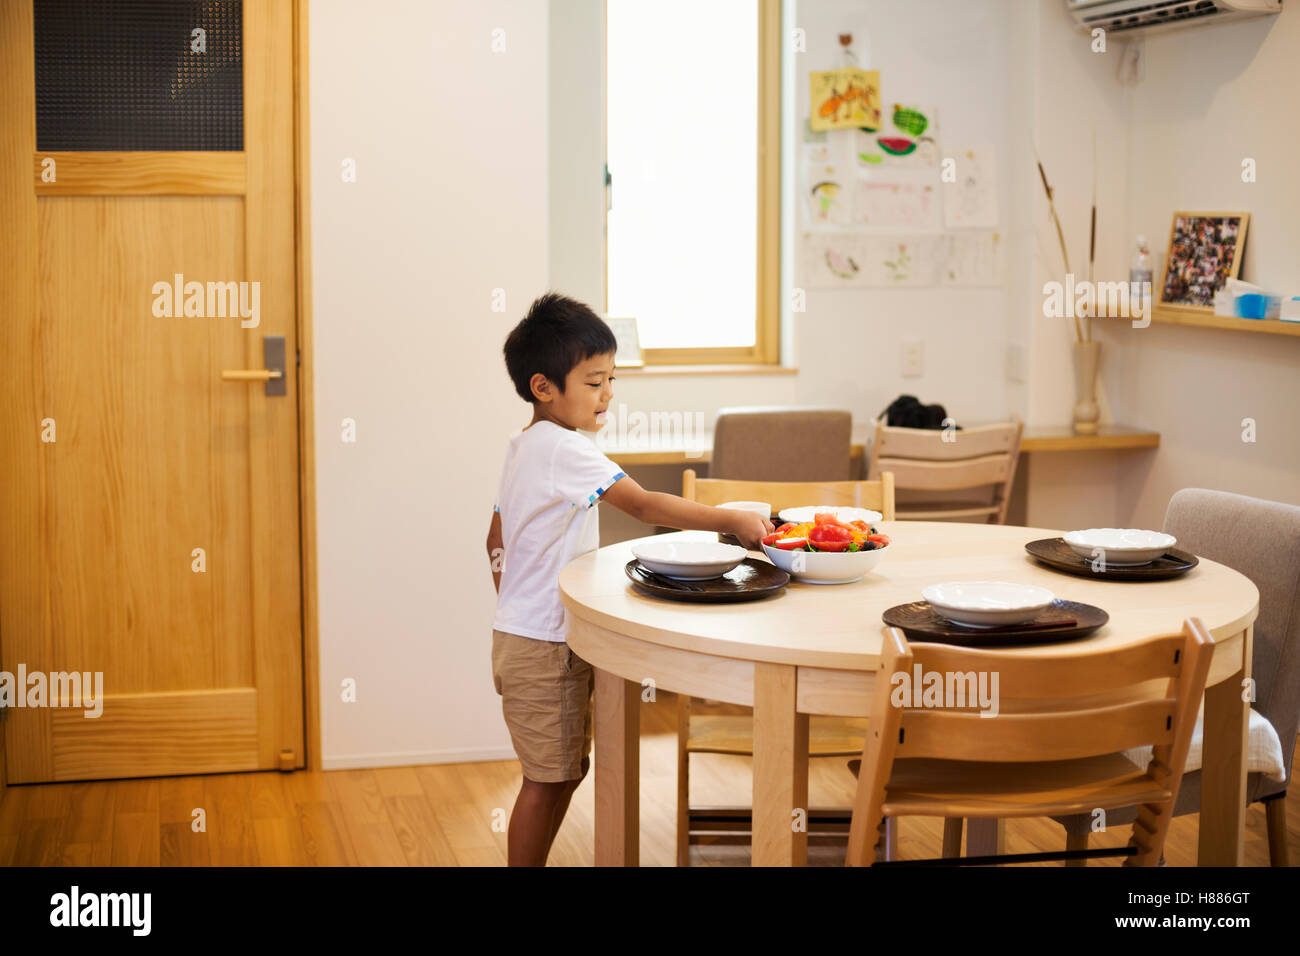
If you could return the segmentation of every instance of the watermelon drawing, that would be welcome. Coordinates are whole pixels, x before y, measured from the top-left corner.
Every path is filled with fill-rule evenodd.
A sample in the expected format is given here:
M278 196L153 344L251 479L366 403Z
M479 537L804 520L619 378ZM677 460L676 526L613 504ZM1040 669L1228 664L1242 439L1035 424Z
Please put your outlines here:
M912 140L900 137L880 137L877 141L882 149L891 155L902 156L912 153L916 148L916 143Z
M852 258L846 255L841 255L833 250L827 249L825 255L825 259L828 267L834 275L844 278L852 278L859 268Z

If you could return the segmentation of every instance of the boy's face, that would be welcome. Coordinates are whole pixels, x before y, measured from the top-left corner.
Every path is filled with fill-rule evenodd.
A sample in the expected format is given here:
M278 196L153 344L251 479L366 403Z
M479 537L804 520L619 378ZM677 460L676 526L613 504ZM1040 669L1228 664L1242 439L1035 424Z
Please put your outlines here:
M534 396L540 400L538 411L546 417L567 428L596 432L604 428L607 408L613 396L614 352L593 356L578 363L566 376L563 394L540 375L534 377ZM537 379L541 379L547 387L539 389Z

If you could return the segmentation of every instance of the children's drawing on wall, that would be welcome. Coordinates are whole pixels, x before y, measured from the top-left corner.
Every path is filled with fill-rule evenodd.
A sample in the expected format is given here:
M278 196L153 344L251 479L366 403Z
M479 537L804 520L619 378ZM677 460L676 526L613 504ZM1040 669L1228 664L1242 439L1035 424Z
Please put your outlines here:
M918 235L875 236L858 233L825 233L803 232L800 238L802 282L809 288L848 287L920 287L938 285L941 250L940 236Z
M945 224L947 228L992 228L998 225L998 200L993 167L993 148L988 145L980 145L955 150L944 156L944 165L953 160L951 167L952 179L942 175L944 194Z
M879 263L879 269L873 272L874 285L905 286L932 286L937 284L939 271L940 237L916 235L885 238L870 237L867 241L868 247L867 258L868 270Z
M810 119L805 119L803 141L803 157L806 161L814 163L826 163L832 161L832 154L829 139L827 132L812 130Z
M805 181L811 184L807 190L806 196L807 220L809 224L820 225L828 224L839 225L849 224L850 219L849 206L850 196L848 191L844 186L835 166L831 165L809 168Z
M856 184L853 219L855 223L870 227L894 230L938 230L940 221L937 189L929 183L894 183L871 180L857 180Z
M806 232L801 234L799 244L802 261L800 270L809 287L847 287L863 285L861 270L861 237L851 233L814 233Z
M884 128L859 127L855 135L855 153L861 167L928 168L936 166L938 158L937 132L934 109L894 104L889 121Z
M810 124L814 131L861 128L880 129L881 115L878 71L870 71L849 67L835 70L810 72Z
M943 236L943 265L941 275L941 285L952 286L995 286L1002 281L1002 245L999 232L975 231Z

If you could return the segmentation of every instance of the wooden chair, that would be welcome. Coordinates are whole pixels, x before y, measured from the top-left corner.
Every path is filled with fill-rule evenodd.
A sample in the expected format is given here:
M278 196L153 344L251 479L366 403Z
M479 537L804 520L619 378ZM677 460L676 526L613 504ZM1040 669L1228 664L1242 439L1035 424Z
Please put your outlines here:
M891 817L917 815L949 818L1041 816L1140 806L1126 849L1091 851L1092 856L1125 855L1124 865L1156 866L1161 857L1213 651L1213 640L1198 619L1187 619L1180 634L1154 637L1132 646L1069 654L1053 648L1034 655L924 643L909 644L899 629L885 627L881 660L862 759L850 764L859 777L845 865L876 865L881 827ZM998 674L997 715L983 718L975 708L895 706L894 696L903 696L918 664L923 674L958 675ZM1021 862L1072 858L1070 852L964 858L966 863ZM1144 772L1119 751L1154 744L1154 760ZM961 837L945 828L944 856L958 857ZM1165 680L1164 695L1153 697L1138 686L1152 680Z
M884 471L893 471L898 492L960 492L982 488L989 489L990 505L975 500L902 503L897 510L898 519L931 520L976 518L998 524L1005 523L1010 494L1018 460L1023 423L1016 419L1010 422L948 432L889 426L877 419L868 461L867 477L872 480ZM945 441L945 434L954 440Z
M752 824L752 807L691 807L689 801L689 755L695 753L753 755L753 714L694 714L692 698L679 693L677 722L678 752L677 865L688 866L690 843L703 836L716 842L748 842ZM887 472L877 481L780 482L697 478L694 469L684 471L682 497L714 506L731 500L757 500L771 503L774 516L783 508L812 504L843 505L867 508L881 512L885 521L894 518L893 476ZM849 757L861 753L867 724L866 719L811 716L809 730L809 757ZM809 837L847 836L849 808L809 808Z
M1288 866L1286 796L1293 769L1296 736L1300 728L1300 507L1226 492L1190 488L1177 491L1170 499L1162 529L1178 538L1178 548L1231 567L1252 579L1259 591L1259 614L1253 626L1253 675L1255 695L1250 719L1252 725L1261 719L1271 725L1281 740L1284 779L1279 780L1247 767L1246 803L1263 802L1271 866ZM1187 771L1172 814L1176 816L1200 811L1201 770ZM1086 816L1063 816L1055 818L1067 828L1067 850L1086 850L1091 826ZM1131 806L1107 815L1109 824L1128 823L1136 813Z

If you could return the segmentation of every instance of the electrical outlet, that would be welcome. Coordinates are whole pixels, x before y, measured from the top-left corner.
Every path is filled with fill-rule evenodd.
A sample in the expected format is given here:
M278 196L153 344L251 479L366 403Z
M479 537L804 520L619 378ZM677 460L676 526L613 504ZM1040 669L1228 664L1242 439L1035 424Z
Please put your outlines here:
M902 378L918 378L923 376L923 343L916 341L903 343L902 358Z
M1022 346L1009 343L1006 348L1005 361L1006 380L1013 383L1024 383L1024 350Z

